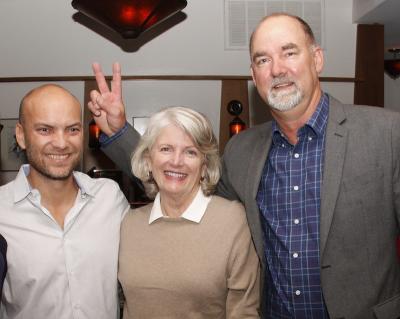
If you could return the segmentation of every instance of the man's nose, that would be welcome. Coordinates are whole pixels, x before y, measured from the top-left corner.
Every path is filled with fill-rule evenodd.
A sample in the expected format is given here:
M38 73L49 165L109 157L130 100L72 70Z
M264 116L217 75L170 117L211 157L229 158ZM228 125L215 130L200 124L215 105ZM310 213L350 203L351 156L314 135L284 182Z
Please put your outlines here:
M272 67L271 72L274 77L278 77L283 75L286 74L287 70L286 66L283 61L282 61L279 59L272 61Z
M66 137L64 132L56 132L53 137L52 144L53 142L53 145L59 148L65 148L67 144L67 137Z

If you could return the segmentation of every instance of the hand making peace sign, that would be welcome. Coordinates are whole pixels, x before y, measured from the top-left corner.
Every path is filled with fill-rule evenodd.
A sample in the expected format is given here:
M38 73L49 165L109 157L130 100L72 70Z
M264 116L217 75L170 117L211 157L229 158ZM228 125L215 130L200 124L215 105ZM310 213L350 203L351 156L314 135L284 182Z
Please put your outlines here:
M126 122L125 109L122 99L121 72L121 68L119 63L113 63L113 74L111 84L111 91L109 88L106 80L99 63L93 63L92 67L97 82L98 90L92 90L90 93L90 97L91 101L88 102L88 109L92 112L95 122L99 127L107 136L111 136L123 128Z

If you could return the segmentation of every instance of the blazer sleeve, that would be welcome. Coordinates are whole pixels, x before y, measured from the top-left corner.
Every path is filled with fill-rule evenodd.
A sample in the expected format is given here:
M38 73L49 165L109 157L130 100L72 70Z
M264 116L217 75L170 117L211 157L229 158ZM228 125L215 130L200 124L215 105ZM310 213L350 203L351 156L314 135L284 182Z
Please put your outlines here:
M100 148L116 165L120 169L128 176L132 178L134 177L132 173L131 164L131 158L134 151L139 142L140 138L140 134L128 123L127 128L122 134L105 145Z
M397 115L393 117L392 128L391 127L392 142L392 153L393 159L392 157L393 167L393 186L394 200L394 204L397 220L397 224L400 225L400 120L400 115L395 114ZM399 227L400 232L400 226Z
M234 140L238 137L234 135L228 142L225 147L223 156L222 157L222 168L221 177L217 185L217 194L220 196L230 200L236 200L241 201L230 181L228 169L228 164L230 157L235 156L233 153Z

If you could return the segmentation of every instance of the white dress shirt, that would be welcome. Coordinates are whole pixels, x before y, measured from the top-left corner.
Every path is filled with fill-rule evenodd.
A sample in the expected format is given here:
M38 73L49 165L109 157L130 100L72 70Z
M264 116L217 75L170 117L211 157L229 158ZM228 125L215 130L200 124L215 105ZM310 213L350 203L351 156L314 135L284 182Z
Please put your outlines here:
M117 276L120 223L130 206L115 181L106 179L93 179L82 173L74 172L74 178L80 188L75 203L66 216L63 230L45 207L41 206L40 191L31 188L26 177L29 171L29 165L24 165L20 170L15 180L0 188L0 231L8 243L7 259L8 263L8 271L4 285L0 313L0 318L11 319L113 319L117 317L118 311Z
M200 187L198 191L191 204L188 207L183 213L180 217L194 222L199 223L204 215L208 205L212 197L213 196L205 196ZM157 193L156 197L155 197L152 209L150 215L149 220L149 224L153 223L156 220L160 218L170 218L164 215L161 208L160 193Z

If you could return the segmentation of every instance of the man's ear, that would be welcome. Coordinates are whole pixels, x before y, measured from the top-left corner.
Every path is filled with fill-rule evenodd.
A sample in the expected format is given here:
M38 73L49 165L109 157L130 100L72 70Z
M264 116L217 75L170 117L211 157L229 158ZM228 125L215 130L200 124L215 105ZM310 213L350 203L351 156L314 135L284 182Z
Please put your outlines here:
M250 66L250 70L252 78L253 83L255 87L257 87L254 73L252 65Z
M25 136L23 126L19 123L16 124L15 133L17 142L21 149L26 149L25 138Z
M318 46L315 46L313 49L313 55L315 67L318 74L320 74L323 68L324 62L324 56L322 48Z

